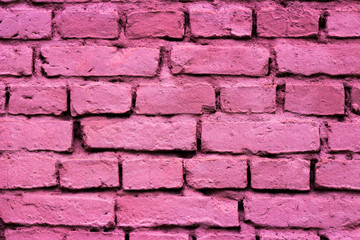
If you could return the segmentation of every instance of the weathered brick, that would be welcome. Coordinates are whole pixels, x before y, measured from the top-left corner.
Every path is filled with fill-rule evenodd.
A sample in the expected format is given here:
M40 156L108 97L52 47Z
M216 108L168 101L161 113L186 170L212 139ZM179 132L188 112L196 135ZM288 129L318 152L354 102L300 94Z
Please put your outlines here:
M280 159L258 158L254 158L250 160L251 182L251 187L257 189L277 189L300 190L310 190L310 161L303 160L299 159Z
M57 240L61 240L65 238L65 230L60 228L37 227L30 227L28 228L24 228L8 229L10 228L5 229L5 238L8 240L42 240L46 239Z
M160 240L158 239L167 240L188 240L189 238L188 234L183 232L170 232L152 231L150 230L146 231L142 230L144 231L135 231L130 233L130 239L137 240Z
M30 0L35 3L41 3L39 4L44 3L82 3L89 2L89 0Z
M311 231L307 230L306 231L302 230L282 230L270 229L272 230L264 229L260 229L258 236L259 236L261 240L284 240L282 239L291 240L320 240L320 238L315 231Z
M41 49L41 54L44 59L42 67L48 76L116 76L120 75L133 76L146 76L150 77L155 75L158 67L159 55L159 49L138 47L139 48L131 48L117 49L116 47L96 46L85 46L81 47L45 47Z
M38 39L47 38L51 36L51 11L45 9L29 8L12 8L8 9L0 9L0 38L13 39Z
M223 37L227 36L244 37L250 37L252 30L252 10L248 8L238 7L224 7L220 9L216 10L212 7L201 7L195 6L190 9L190 22L192 35L196 37Z
M184 45L180 45L178 46L174 46L171 52L171 69L173 74L178 74L182 73L189 74L208 74L231 75L265 76L268 71L268 65L270 54L267 49L260 47L234 46L206 46Z
M328 239L333 240L353 240L360 239L360 229L358 228L354 229L330 229L321 231L320 233L328 238Z
M279 8L275 8L271 7L269 8L264 8L259 10L257 14L257 32L259 36L264 37L303 37L316 36L318 32L318 23L320 15L318 11L313 9L295 7Z
M61 225L76 226L109 227L114 225L115 214L114 209L114 200L109 198L101 197L91 194L84 195L76 194L67 194L59 195L43 192L41 193L35 192L33 193L22 193L21 195L11 194L4 194L0 195L0 204L2 207L2 211L0 212L0 216L5 223L22 224L26 225L37 224Z
M360 141L359 143L358 138L360 135L360 123L329 123L328 140L328 144L330 148L330 150L335 151L349 151L360 152Z
M184 113L193 114L201 114L203 108L210 109L215 109L215 91L210 84L185 84L184 86L166 85L160 85L142 85L137 89L136 110L137 114L180 114Z
M186 171L186 179L188 184L194 188L198 189L205 188L245 188L247 185L247 159L242 157L207 155L203 156L196 157L189 159L185 159L184 163Z
M326 115L340 115L344 114L345 97L344 88L343 84L314 84L292 83L286 84L285 103L285 110L289 111L303 114Z
M166 37L178 39L182 38L184 34L184 24L185 18L183 13L179 11L155 11L153 12L139 12L130 14L127 18L126 30L125 35L129 38L133 39L149 37Z
M279 73L284 73L299 74L307 76L316 74L339 75L360 75L360 69L359 65L360 59L360 47L356 44L318 44L306 42L302 44L278 44L275 48L278 63Z
M36 150L70 151L72 145L73 125L71 121L61 120L49 117L39 117L28 119L24 117L4 117L0 119L0 150L13 150L26 149L31 151Z
M127 190L152 189L169 188L181 188L183 185L183 163L182 159L178 158L165 158L157 157L141 156L134 159L128 159L123 161L122 164L123 188Z
M84 85L80 84L75 84L71 86L71 103L70 101L71 114L74 116L88 114L95 114L112 113L117 114L129 112L132 104L132 94L131 85L124 83L93 83Z
M268 194L253 194L246 197L244 201L245 219L250 221L259 226L283 227L316 228L340 227L357 223L360 219L360 198L358 194L342 193L327 193L325 194L291 195L285 194L278 195Z
M50 114L59 115L67 110L67 89L65 84L45 84L36 83L32 84L10 84L10 92L11 96L9 102L9 113L14 114L24 114L28 115L45 114Z
M6 86L0 83L0 114L4 113L5 111L6 95Z
M0 45L0 75L9 75L13 76L30 75L32 74L32 57L33 51L30 47L22 46L12 46Z
M267 85L263 86L259 85L250 85L248 86L237 86L225 87L221 88L220 92L221 108L224 112L237 113L245 113L249 112L256 113L262 113L264 112L271 113L275 112L276 102L276 85Z
M98 232L78 231L73 231L68 233L66 237L67 240L85 240L83 239L90 240L121 240L125 239L125 235L123 231L119 230L114 230L116 231L106 232Z
M253 234L246 234L235 232L218 231L217 233L205 233L198 235L197 234L197 239L200 240L225 240L223 239L230 240L246 240L255 239L255 235Z
M118 14L116 10L112 9L106 9L86 10L80 9L66 9L60 14L58 22L58 29L59 33L62 38L106 38L110 39L113 38L117 38L119 34Z
M339 38L348 37L360 37L360 13L359 11L339 10L328 10L328 15L326 19L328 21L326 22L327 32L328 36L333 37Z
M120 118L116 119L116 118L109 119L96 117L85 119L81 121L83 128L85 144L90 148L106 148L121 149L144 150L150 151L161 150L177 150L192 151L196 149L196 121L194 118L187 116L178 116L170 118L137 116L133 116L125 119Z
M211 226L232 227L239 226L237 207L237 201L225 199L218 199L207 197L191 197L181 196L159 195L147 197L143 196L139 197L129 196L119 197L117 200L118 211L117 212L117 225L123 227L127 226L138 227L146 227L166 225L191 226L193 225L204 224Z
M359 112L360 110L360 84L354 84L351 89L351 101L352 107L355 111Z

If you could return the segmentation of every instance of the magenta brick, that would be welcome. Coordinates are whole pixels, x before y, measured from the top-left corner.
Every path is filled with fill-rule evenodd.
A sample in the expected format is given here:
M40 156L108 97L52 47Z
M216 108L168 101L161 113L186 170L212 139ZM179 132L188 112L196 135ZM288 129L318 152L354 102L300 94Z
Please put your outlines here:
M189 238L188 234L183 232L165 232L149 230L148 231L144 230L140 231L135 231L130 233L130 239L135 240L160 240L158 239L165 240L188 240Z
M131 85L124 83L102 83L98 83L86 84L77 84L71 85L71 103L70 101L71 114L74 116L88 114L97 114L110 113L119 114L128 112L130 110L132 102L132 92Z
M354 228L356 229L334 229L324 230L320 232L320 233L328 238L328 239L333 240L351 240L360 239L360 229L358 228Z
M340 115L344 114L345 97L344 88L343 84L314 84L292 83L286 84L285 106L285 110L289 111L303 114L326 115Z
M0 45L0 75L8 75L15 76L28 75L32 75L32 59L33 51L30 47L22 46L16 46Z
M116 47L96 46L68 47L62 47L43 47L41 50L41 56L45 59L42 67L48 76L116 76L120 75L133 76L146 76L150 77L155 75L158 67L159 55L159 49L139 47L135 48L131 48L117 49Z
M142 85L137 90L136 109L136 113L141 114L179 114L183 113L194 114L201 114L203 109L203 108L210 109L215 109L215 91L210 84L186 84L183 86L152 84L154 85Z
M38 39L47 38L51 36L51 11L43 9L31 8L12 8L8 9L0 9L0 38L13 39Z
M320 228L339 227L354 224L358 222L360 218L360 198L358 194L342 193L328 193L324 194L317 194L299 195L281 194L277 195L269 194L253 194L246 197L244 201L245 219L249 220L258 226L262 226L279 227Z
M311 231L307 230L306 231L302 230L282 230L270 229L272 230L265 229L261 229L258 234L261 240L284 240L282 239L291 240L320 240L320 238L316 233L315 231Z
M70 151L72 145L72 138L73 132L72 127L73 125L71 121L62 120L49 117L39 117L28 119L24 117L4 117L0 119L0 150L15 150L26 149L31 151L36 150Z
M251 187L257 189L274 189L303 190L310 190L310 161L299 159L284 159L254 158L250 160L251 182Z
M358 112L360 109L360 86L359 84L355 84L352 86L351 93L351 100L352 108L356 111Z
M141 156L134 159L124 160L122 163L123 189L127 190L154 189L166 188L164 189L175 188L181 188L183 185L183 163L182 159L173 157L174 158L154 157L145 156Z
M116 10L112 9L106 9L86 10L80 9L67 9L62 12L59 17L58 23L58 31L62 38L117 38L119 34L118 14Z
M237 232L232 232L220 231L214 232L216 231L210 231L212 232L197 234L197 239L200 240L225 240L223 239L230 240L246 240L255 239L255 234L245 234L241 232L243 231Z
M220 93L221 107L224 112L237 113L245 113L249 112L256 113L261 113L265 112L267 113L271 113L275 112L276 102L276 85L256 85L248 86L237 86L225 87L221 88Z
M205 156L200 156L189 159L185 159L184 166L185 164L186 176L187 184L194 188L198 189L207 188L245 188L247 185L247 159L243 157L224 156L210 155L203 155Z
M127 21L125 35L129 38L133 39L149 37L164 37L175 38L179 39L183 37L184 33L184 22L185 18L183 12L177 11L155 11L151 12L142 12L132 13L127 17Z
M25 225L40 224L57 225L80 226L105 227L113 226L115 217L114 208L115 203L113 199L102 197L92 194L67 194L59 195L43 192L41 193L35 192L33 193L25 193L18 195L9 193L0 195L0 202L3 211L0 212L0 216L5 223L21 224Z
M188 74L207 74L230 75L264 76L268 71L268 65L270 54L267 49L260 47L234 46L206 46L184 45L180 45L178 46L174 46L171 52L171 65L173 74L179 74L183 73Z
M54 157L48 156L44 154L38 153L26 153L22 153L4 154L0 156L0 188L4 189L21 188L29 188L48 187L57 185L56 177L56 161L57 161Z
M316 173L315 182L318 187L332 188L337 189L347 189L360 190L360 178L359 180L360 172L360 160L349 160L345 161L337 160L332 160L324 160L320 162L316 165Z
M6 86L0 83L0 114L4 113L5 111L6 95Z
M178 116L170 118L137 116L133 116L125 119L119 118L114 118L110 119L95 117L82 120L81 123L83 128L85 144L90 148L106 148L121 149L144 150L150 151L163 150L177 150L192 151L196 149L196 119L188 116Z
M196 37L223 37L227 36L244 37L250 37L252 30L252 10L248 8L238 7L224 7L218 10L211 7L201 7L195 6L190 9L190 22L192 35Z
M307 76L316 74L339 75L360 75L360 69L357 64L360 60L360 47L356 44L318 44L305 42L302 44L279 44L275 47L279 72L280 73L284 73L299 74Z
M78 231L73 231L68 233L66 237L66 240L85 240L83 239L90 240L121 240L125 239L125 235L123 231L119 230L114 230L116 231L106 232L98 232Z
M9 103L9 113L14 114L24 114L28 115L45 114L50 114L59 115L67 110L67 89L65 84L43 84L36 83L32 84L10 84L10 93L11 95Z
M65 238L65 233L67 232L63 229L59 228L37 227L31 227L27 228L5 229L5 238L8 240L42 240L46 239L57 240L61 240Z
M276 8L270 7L268 8L264 8L259 10L257 14L257 32L259 36L264 37L303 37L316 36L318 32L318 23L320 15L317 10L311 9L304 7L298 7Z
M237 207L237 201L225 199L217 199L209 197L193 196L195 197L163 195L156 196L143 196L139 197L129 196L119 197L117 200L117 225L123 227L127 226L140 227L146 227L166 225L191 226L193 225L204 224L211 226L232 227L239 226Z
M328 10L327 22L326 23L328 36L333 37L339 38L348 37L360 37L360 13L359 11L347 10Z
M360 135L360 123L359 123L353 122L355 123L330 123L329 125L328 138L328 144L331 151L349 151L360 152L360 141L359 143L358 138Z

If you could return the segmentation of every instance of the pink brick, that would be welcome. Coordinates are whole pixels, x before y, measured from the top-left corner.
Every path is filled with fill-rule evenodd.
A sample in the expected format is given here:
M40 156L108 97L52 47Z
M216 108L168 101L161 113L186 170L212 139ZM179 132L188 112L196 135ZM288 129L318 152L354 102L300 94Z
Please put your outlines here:
M9 113L14 114L24 114L28 115L45 114L50 114L59 115L67 110L67 89L65 84L41 84L35 83L33 84L18 84L10 85L10 93L11 95L9 103Z
M89 2L89 0L30 0L35 3L41 3L39 4L44 3L82 3Z
M133 117L123 119L119 118L105 119L107 118L91 118L85 119L81 122L83 127L85 144L90 148L106 148L121 149L144 150L150 151L163 150L175 150L192 151L196 149L196 121L194 118L187 116L179 116L170 118L137 116L131 116Z
M316 185L320 187L340 189L347 189L360 190L360 178L359 180L360 172L360 160L350 160L346 161L336 160L332 160L324 160L316 165L316 174L315 181Z
M112 9L105 9L87 10L80 9L67 9L62 12L59 17L58 24L59 35L63 38L117 38L119 34L118 14L116 10Z
M157 157L141 156L134 159L124 160L122 164L123 188L127 190L154 189L158 189L163 188L167 189L172 188L181 188L183 185L183 163L182 159L178 158L167 158Z
M142 85L137 89L136 110L137 114L180 114L184 113L193 114L201 114L203 109L203 108L210 109L215 109L215 91L211 85L207 84L185 84L184 86L164 85L156 84L158 85Z
M183 37L184 33L184 22L185 18L183 13L179 11L155 11L151 12L139 12L130 14L127 18L126 30L125 34L127 37L132 39L150 37L164 37L175 38L179 39Z
M282 227L317 228L321 228L338 227L355 224L360 221L360 198L358 194L342 193L328 193L324 194L315 194L299 195L281 194L277 195L269 194L253 194L245 198L244 202L245 216L245 220L249 220L258 226Z
M238 7L224 7L220 9L216 10L212 7L201 7L195 6L190 9L190 22L192 35L196 37L223 37L227 36L244 37L250 37L252 30L252 10L248 8Z
M31 227L27 228L5 229L5 238L8 240L43 240L47 239L56 240L60 240L64 239L66 230L59 228L37 227Z
M257 85L250 86L239 86L223 87L220 91L221 107L224 112L237 113L245 113L249 112L256 113L262 113L264 112L271 113L275 112L276 86L274 85L267 85L263 86Z
M258 158L254 158L250 160L251 182L251 187L257 189L277 189L300 190L310 190L310 161L298 159L278 159Z
M66 237L66 240L85 240L83 239L90 240L121 240L125 239L125 235L123 231L115 230L116 231L106 232L98 232L78 231L73 231L68 233Z
M360 141L359 143L358 138L360 135L360 123L359 123L353 122L355 123L333 123L329 124L330 131L329 129L328 134L328 144L330 148L330 150L335 151L349 151L360 152Z
M31 48L24 46L12 46L2 45L0 48L0 75L9 75L13 76L30 75L32 74L32 57L33 51Z
M38 117L29 119L22 117L4 117L0 119L0 150L15 150L26 149L31 151L36 150L70 151L72 145L72 134L73 136L72 122L48 117Z
M0 216L5 223L22 224L26 225L37 224L59 225L78 226L109 227L114 225L114 219L115 215L114 210L114 200L109 198L101 197L91 194L84 195L76 194L67 194L59 195L43 192L41 193L36 192L32 193L24 193L19 195L13 194L4 194L0 195L0 204L2 207L3 212L0 212Z
M278 230L274 229L270 230L266 229L260 229L258 236L259 234L261 240L284 240L282 239L291 240L320 240L320 238L316 233L315 231L311 231L307 230L306 231L302 230Z
M62 161L59 173L60 175L60 186L66 188L72 189L95 188L101 188L118 187L119 183L118 162L113 160L98 160L78 159L74 159L76 160Z
M360 60L360 47L356 44L326 44L304 43L302 44L279 44L275 47L279 72L280 73L284 73L299 74L308 76L316 74L341 75L360 75L360 69L357 64Z
M119 114L128 112L130 110L132 102L132 94L131 85L124 83L95 83L91 84L82 85L78 84L71 85L71 100L70 104L71 110L71 114L74 116L88 114L97 114L110 113Z
M246 240L255 239L255 235L251 234L244 234L236 232L232 232L220 231L216 233L204 233L200 235L197 235L197 239L200 240L241 240Z
M360 13L359 11L337 10L328 10L327 22L326 23L328 36L333 37L341 38L346 37L360 37Z
M142 230L144 231L135 231L130 233L130 239L135 240L188 240L189 238L189 234L181 232L170 232L152 231L150 230L146 231Z
M178 46L174 46L171 52L171 65L173 74L179 74L183 73L188 74L208 74L231 75L265 76L268 71L268 65L270 54L267 49L260 47L234 46L206 46L184 45L180 45Z
M6 93L6 89L5 85L1 84L0 85L0 114L4 113L5 111Z
M159 195L157 196L143 196L139 197L129 196L119 197L117 200L117 225L123 227L127 226L138 227L146 227L166 225L190 226L194 225L205 224L211 226L232 227L239 226L237 207L237 201L225 199L217 199L209 197L193 197L165 195Z
M358 228L354 228L356 229L330 229L322 231L321 230L321 234L322 234L329 238L327 239L334 240L355 240L360 239L360 229Z
M352 108L356 111L358 112L360 109L360 86L359 84L355 84L352 86L351 93L351 98Z
M70 47L66 47L45 47L41 49L41 56L45 59L42 67L48 76L116 76L120 75L133 76L146 76L150 77L155 76L158 67L159 55L159 49L138 47L139 48L131 48L117 49L116 47L96 46Z
M247 162L246 158L241 157L209 155L205 155L203 156L196 157L189 159L185 159L186 179L188 184L192 187L197 189L208 188L245 188L247 185Z
M29 188L48 187L57 185L56 176L56 159L47 155L38 153L15 153L13 154L3 154L0 158L0 188L4 189L21 188Z
M0 37L10 39L8 38L17 39L36 39L49 38L51 35L51 11L43 9L31 8L12 8L8 9L0 9Z
M344 86L341 84L314 84L292 83L286 84L285 106L285 110L289 111L303 114L326 115L344 115L344 107L345 99Z
M318 32L318 23L320 15L318 11L313 9L295 7L279 8L275 8L271 7L269 8L264 8L258 11L257 16L257 32L259 36L264 37L303 37L316 36Z

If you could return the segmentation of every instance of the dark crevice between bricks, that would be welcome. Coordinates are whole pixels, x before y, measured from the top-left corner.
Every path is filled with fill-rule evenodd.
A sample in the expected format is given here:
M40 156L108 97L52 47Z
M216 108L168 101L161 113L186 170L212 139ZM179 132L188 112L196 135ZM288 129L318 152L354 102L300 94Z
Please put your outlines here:
M119 29L119 33L121 33L122 30L124 33L125 36L127 24L127 18L125 13L124 13L122 14L121 15L118 22Z
M248 160L247 163L247 185L246 189L251 189L251 176L250 161L252 160Z
M56 180L57 186L60 186L60 169L63 167L61 162L57 162L55 166L56 172L55 171L56 176Z
M276 53L275 49L271 48L270 51L270 57L268 61L268 71L266 75L266 76L270 76L272 74L276 75L276 74L278 67L276 61Z
M186 41L190 41L192 37L191 34L190 16L190 14L188 10L186 10L188 9L184 10L184 40Z
M122 174L123 176L122 172L123 172L122 168L122 164L120 163L118 163L118 170L119 184L119 189L123 188L122 187Z
M327 19L327 18L329 15L330 14L326 11L322 13L319 18L319 25L318 27L319 31L324 30L326 29Z
M80 147L85 148L85 144L83 138L83 133L81 125L81 122L79 120L75 120L73 123L73 146L82 146Z
M202 146L201 142L202 126L202 120L198 120L197 122L196 129L196 140L197 152L201 152L201 144Z
M252 10L252 29L251 36L252 38L257 37L257 14L255 10Z
M238 201L238 212L239 222L243 222L245 218L244 215L245 211L244 210L244 205L243 200L239 200L241 201Z
M276 108L277 112L284 112L285 96L285 84L280 84L276 86Z
M310 162L310 180L309 178L310 184L310 190L314 190L316 188L315 184L316 170L316 163L319 161L316 159L311 159Z
M194 235L190 235L190 236L189 240L197 240L197 237Z
M36 54L37 56L36 52L36 48L32 48L33 52L32 50L32 75L35 76L36 76L35 64L36 58Z
M324 235L320 235L320 240L331 240L329 238Z
M352 105L351 96L351 87L345 85L344 87L345 99L344 103L345 111L345 115L349 115L350 111L351 113L352 108L351 103Z
M130 232L131 231L127 230L125 232L125 240L130 240Z
M331 131L331 130L327 122L324 122L320 127L320 151L326 153L330 151L330 149L328 143L328 132Z
M220 88L216 88L215 91L215 97L216 103L215 101L216 111L221 111L221 90Z
M156 71L156 75L158 76L160 74L164 64L165 58L164 60L166 52L165 47L161 46L163 47L160 47L159 61L157 70Z
M131 113L135 112L136 104L137 94L137 90L135 86L132 90L131 97L131 107L130 111Z
M11 87L7 86L5 88L6 93L5 91L5 110L7 111L9 107L10 96L11 96L10 88Z
M4 222L0 217L0 240L5 240L5 226Z

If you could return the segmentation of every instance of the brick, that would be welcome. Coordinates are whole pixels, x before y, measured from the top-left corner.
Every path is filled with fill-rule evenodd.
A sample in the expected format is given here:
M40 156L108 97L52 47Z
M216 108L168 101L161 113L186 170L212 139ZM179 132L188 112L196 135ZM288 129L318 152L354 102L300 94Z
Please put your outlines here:
M116 47L96 46L85 46L81 47L45 47L41 49L41 54L44 59L42 66L43 69L48 76L117 76L121 75L128 76L145 76L150 77L155 76L158 67L159 55L159 49L147 48L140 47L136 48L131 48L117 49Z
M278 230L274 229L270 230L266 229L260 229L259 233L260 239L265 240L284 240L282 239L291 240L320 240L320 238L316 233L315 231L293 230Z
M65 84L36 84L14 84L10 85L10 92L11 96L9 102L9 113L14 114L24 114L28 115L45 114L50 114L59 115L66 111L67 111L67 89Z
M207 74L230 75L265 76L268 71L268 64L270 55L267 49L260 47L234 46L206 46L184 45L180 45L178 46L174 46L171 52L171 70L173 74L179 74L183 73L188 74Z
M344 113L345 98L344 87L342 84L312 84L294 83L286 84L285 101L285 110L287 111L304 114L315 115L343 115Z
M25 225L38 224L77 226L108 227L114 226L114 200L109 198L99 197L96 195L65 194L61 195L57 195L43 192L41 193L33 192L35 193L23 193L19 195L13 194L4 194L0 195L0 201L3 211L0 212L0 216L5 223L21 224Z
M259 10L257 14L257 32L260 37L315 37L318 33L318 23L320 15L318 11L313 9L295 7L279 8L275 8L271 7L269 8L264 8Z
M329 239L332 240L350 240L359 239L360 237L360 229L358 228L354 229L330 229L322 231L320 232Z
M152 84L154 85L142 85L137 90L136 109L136 113L141 114L191 114L201 114L203 109L215 109L215 91L211 85L207 84L186 84L183 86Z
M59 33L62 38L102 38L111 39L119 37L119 26L118 21L119 17L117 11L113 9L98 9L94 10L72 9L67 9L60 13L58 24L58 29Z
M241 157L209 155L205 155L203 156L197 157L189 159L185 159L184 163L186 171L186 176L187 184L196 189L209 188L247 188L247 162L246 158Z
M89 2L89 0L30 0L35 3L41 3L39 4L44 3L82 3Z
M0 132L2 133L0 136L0 150L15 150L26 149L31 151L36 150L49 150L62 152L63 151L70 151L72 144L72 138L73 132L72 127L73 125L71 121L61 120L48 117L38 117L29 119L22 117L4 117L0 119Z
M127 17L127 21L125 34L127 38L135 39L149 37L165 37L177 39L181 39L184 34L184 24L185 18L183 12L177 11L154 11L152 12L142 12L132 13Z
M115 230L116 231L106 232L98 232L78 231L73 231L68 233L66 237L67 240L85 240L83 239L90 240L120 240L125 239L125 235L123 231Z
M251 182L251 187L257 189L276 189L299 190L310 190L310 161L298 159L280 159L258 158L254 158L250 160Z
M97 160L79 159L74 160L61 161L61 166L59 171L60 179L60 186L64 188L74 189L95 188L101 188L118 187L119 183L118 162L111 160Z
M167 225L189 226L203 224L210 226L232 227L239 226L238 220L237 201L225 199L218 199L207 197L192 197L163 195L145 197L147 196L137 197L129 196L119 197L117 200L118 211L117 212L117 225L121 227L129 226L136 227L147 227Z
M183 185L183 163L182 159L178 158L165 158L155 157L151 158L147 156L148 157L140 157L136 159L124 160L122 163L123 189L128 190L153 189L162 189L181 188Z
M96 118L96 117L85 119L81 122L83 128L85 144L90 148L105 148L120 149L143 150L151 151L162 150L173 150L194 151L196 148L196 121L194 118L187 116L178 116L170 118L137 116L131 116L133 117L123 119L121 118L116 119Z
M325 194L292 195L288 194L275 195L271 194L254 194L246 197L244 201L245 216L245 220L249 220L258 226L263 226L287 228L291 227L308 228L324 228L345 226L357 223L360 217L360 200L359 195L347 193L327 193Z
M360 136L360 123L330 123L329 125L328 138L328 144L331 151L349 151L360 152L360 143L358 140L358 136Z
M316 186L321 187L328 188L341 189L345 189L360 190L360 178L359 180L360 172L360 160L350 160L346 161L336 160L328 160L324 160L320 162L316 165L316 175L315 180Z
M31 227L27 228L5 229L5 238L8 240L42 240L46 239L57 240L61 240L65 238L65 230L63 229L58 228L38 227Z
M20 76L25 75L32 75L32 57L33 51L31 48L24 46L8 46L2 45L0 48L0 75Z
M130 239L137 240L160 240L158 239L165 240L188 240L189 238L188 234L181 232L169 232L153 231L150 230L146 231L135 231L130 233Z
M271 113L275 112L276 102L276 85L267 85L263 86L259 85L254 85L252 86L239 86L225 87L221 88L220 93L221 108L224 112L235 113L245 113L249 112L254 113Z
M306 43L294 45L290 44L278 44L275 48L277 59L279 73L284 73L299 74L309 76L316 74L325 74L334 76L339 75L359 75L360 73L359 63L360 59L360 47L355 44L331 44L321 45L313 43Z
M11 39L38 39L47 38L51 37L51 11L43 9L31 8L12 8L8 9L0 9L0 38Z
M0 114L5 113L5 109L6 97L6 89L5 85L1 84L0 85Z
M360 108L360 85L358 84L356 84L352 86L351 91L351 100L352 108L357 112L359 112Z
M57 185L56 176L56 159L52 157L43 154L35 153L21 153L15 154L3 154L0 158L0 189L26 188L30 188L49 187Z
M131 108L132 102L132 92L131 85L124 83L94 83L85 85L77 84L71 85L71 100L70 105L72 117L73 116L91 114L103 114L108 113L119 114L128 112Z
M326 23L327 31L327 35L331 37L341 38L352 37L360 37L360 12L358 11L335 10L328 10L327 22Z
M224 240L222 239L231 240L246 240L255 239L255 235L251 235L233 232L226 233L225 230L224 232L214 233L210 233L198 236L197 234L197 238L199 240Z
M196 37L202 37L206 38L213 37L225 37L229 36L242 37L250 37L252 30L252 10L248 8L238 7L224 7L216 10L212 7L194 7L190 9L190 22L192 35Z

